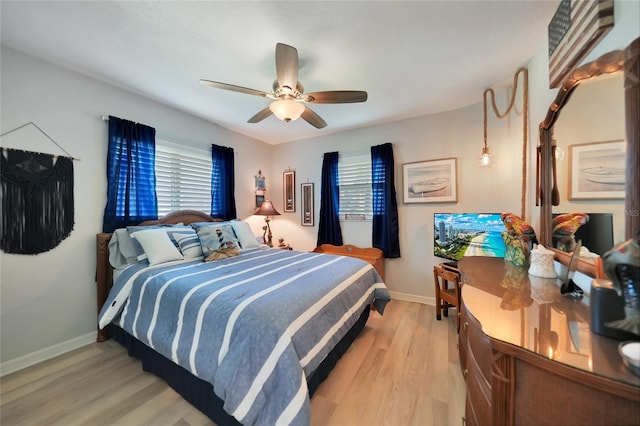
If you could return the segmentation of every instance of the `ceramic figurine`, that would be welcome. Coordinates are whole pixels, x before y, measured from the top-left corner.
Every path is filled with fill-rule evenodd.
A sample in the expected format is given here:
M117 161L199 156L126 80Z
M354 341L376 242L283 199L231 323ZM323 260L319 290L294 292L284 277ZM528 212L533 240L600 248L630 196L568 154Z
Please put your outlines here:
M507 230L502 233L502 237L505 243L506 248L505 253L505 259L517 266L524 266L528 263L530 251L534 244L538 243L533 227L516 215L509 213L502 213L501 218Z
M557 249L567 252L573 252L576 243L575 238L575 233L579 228L581 226L588 222L589 218L587 214L575 212L556 216L552 221L552 239Z

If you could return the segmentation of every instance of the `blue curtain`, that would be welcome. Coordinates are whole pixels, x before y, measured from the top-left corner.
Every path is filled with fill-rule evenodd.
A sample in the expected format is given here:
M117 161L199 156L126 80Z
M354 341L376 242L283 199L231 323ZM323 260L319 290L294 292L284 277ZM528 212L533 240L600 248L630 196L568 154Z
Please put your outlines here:
M157 219L157 198L155 190L156 181L155 174L155 128L110 116L109 120L108 141L107 174L108 185L107 194L107 204L105 208L103 220L103 232L112 232L116 229L144 221Z
M398 212L394 180L394 159L392 143L385 144L371 147L372 173L372 208L373 212L372 227L372 240L373 246L382 250L386 258L395 258L400 257Z
M342 245L343 243L339 219L339 194L338 171L338 164L339 156L338 152L324 153L323 161L321 181L321 194L320 205L319 226L317 242L317 246L326 243L336 245Z
M211 216L225 220L236 219L235 190L234 167L234 148L218 146L212 143L212 158L211 195Z

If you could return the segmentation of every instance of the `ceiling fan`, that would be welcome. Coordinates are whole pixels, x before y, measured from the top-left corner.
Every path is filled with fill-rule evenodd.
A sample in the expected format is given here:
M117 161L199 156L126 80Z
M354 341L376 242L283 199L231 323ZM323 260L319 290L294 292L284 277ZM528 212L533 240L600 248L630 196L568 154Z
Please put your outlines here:
M298 80L298 53L294 47L277 42L275 53L276 73L277 77L273 84L273 92L271 93L239 86L208 80L200 79L201 84L215 88L233 91L273 99L272 103L249 119L247 123L258 123L273 114L282 121L289 122L301 118L318 129L324 128L327 124L319 115L303 104L307 103L326 104L363 102L367 100L367 91L352 91L348 90L316 92L305 94L302 84Z

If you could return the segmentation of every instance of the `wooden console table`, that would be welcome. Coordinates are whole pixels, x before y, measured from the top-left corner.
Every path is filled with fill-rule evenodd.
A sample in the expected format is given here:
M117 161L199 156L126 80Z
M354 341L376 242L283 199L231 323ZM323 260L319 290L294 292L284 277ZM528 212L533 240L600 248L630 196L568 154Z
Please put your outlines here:
M458 262L463 281L459 356L467 386L465 417L467 425L531 425L640 424L640 377L636 376L625 367L617 350L618 341L592 333L589 326L590 310L586 300L576 301L561 294L556 280L529 276L526 268L518 268L498 258L468 257Z
M365 261L372 265L376 270L384 282L384 255L381 249L375 248L362 248L349 244L340 246L336 246L331 244L322 244L314 249L313 252L332 254L355 257Z

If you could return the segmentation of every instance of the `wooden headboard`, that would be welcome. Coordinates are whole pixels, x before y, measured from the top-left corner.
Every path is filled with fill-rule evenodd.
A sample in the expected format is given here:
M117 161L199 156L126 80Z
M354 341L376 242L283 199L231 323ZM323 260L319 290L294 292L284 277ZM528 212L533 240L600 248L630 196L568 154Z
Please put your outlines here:
M99 313L106 299L113 284L113 269L109 261L109 252L108 247L112 234L110 233L98 233L96 236L96 253L97 257L96 272L97 294L97 312ZM190 210L181 210L170 213L163 217L157 220L147 221L140 223L139 226L148 226L160 224L175 224L182 223L186 225L196 222L221 222L222 219L213 218L209 215L200 211ZM98 329L97 340L99 342L105 341L109 338L106 334L105 330Z

